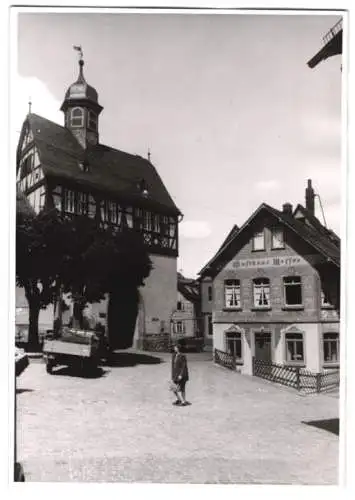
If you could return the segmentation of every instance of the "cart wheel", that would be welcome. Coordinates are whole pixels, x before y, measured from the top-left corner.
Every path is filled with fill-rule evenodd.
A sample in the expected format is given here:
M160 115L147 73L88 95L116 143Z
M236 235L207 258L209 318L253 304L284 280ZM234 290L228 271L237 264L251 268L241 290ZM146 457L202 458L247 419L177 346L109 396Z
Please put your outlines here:
M46 370L48 374L52 374L53 372L53 366L54 366L53 362L49 361L47 361L46 366Z

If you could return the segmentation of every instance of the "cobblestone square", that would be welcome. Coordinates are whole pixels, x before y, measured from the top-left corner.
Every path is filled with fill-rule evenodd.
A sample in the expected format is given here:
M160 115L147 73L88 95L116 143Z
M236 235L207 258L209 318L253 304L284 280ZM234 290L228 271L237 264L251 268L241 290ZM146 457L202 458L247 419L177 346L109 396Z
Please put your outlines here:
M75 376L64 368L54 375L48 375L41 360L31 360L30 366L17 380L17 427L18 459L24 466L27 481L197 483L274 484L338 484L338 435L321 428L303 422L338 419L338 398L331 395L315 395L303 396L288 388L280 387L256 378L243 376L214 365L210 353L188 354L190 378L187 388L187 397L192 405L185 407L174 407L172 394L168 390L170 371L170 355L130 351L117 354L114 366L103 366L102 376L87 378Z

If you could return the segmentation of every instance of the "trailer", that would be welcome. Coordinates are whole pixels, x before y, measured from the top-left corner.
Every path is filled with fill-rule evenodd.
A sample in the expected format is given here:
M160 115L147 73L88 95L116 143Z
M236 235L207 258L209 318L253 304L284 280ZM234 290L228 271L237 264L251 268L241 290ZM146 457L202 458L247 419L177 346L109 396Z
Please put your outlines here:
M64 365L72 367L76 367L83 370L96 369L100 361L100 344L99 339L94 332L90 331L70 329L66 329L60 333L57 337L50 335L44 339L43 350L43 358L46 365L46 372L52 375L54 366L60 365Z

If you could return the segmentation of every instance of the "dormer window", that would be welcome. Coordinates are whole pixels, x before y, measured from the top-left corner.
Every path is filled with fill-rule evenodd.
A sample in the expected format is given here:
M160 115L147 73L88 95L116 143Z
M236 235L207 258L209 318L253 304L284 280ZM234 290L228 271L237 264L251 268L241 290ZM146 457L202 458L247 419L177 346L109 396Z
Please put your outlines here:
M71 127L82 127L84 123L84 114L82 108L76 107L71 110L71 118L70 123Z
M89 110L88 115L88 128L94 131L97 131L97 116L93 111Z
M284 236L283 229L281 228L272 228L271 234L272 236L272 249L283 249L284 247Z
M253 245L252 250L254 251L258 251L265 250L265 245L264 232L263 230L261 231L255 232L253 236Z

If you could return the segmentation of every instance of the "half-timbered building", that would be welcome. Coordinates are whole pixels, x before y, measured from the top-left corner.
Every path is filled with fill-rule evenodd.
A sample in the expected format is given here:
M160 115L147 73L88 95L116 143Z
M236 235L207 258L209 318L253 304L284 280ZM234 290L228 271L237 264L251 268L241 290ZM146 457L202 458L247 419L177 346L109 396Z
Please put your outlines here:
M99 121L103 107L99 104L97 91L85 81L83 71L84 61L80 57L78 79L67 89L61 108L64 114L64 127L41 116L29 112L23 124L17 151L17 184L37 213L44 208L54 208L67 215L85 215L96 219L102 224L140 231L153 263L153 269L140 293L140 306L135 335L136 342L146 333L157 333L169 330L169 320L176 305L178 241L178 222L181 214L152 163L148 159L116 149L101 143L99 139ZM106 316L106 301L89 306L88 313L104 323Z

